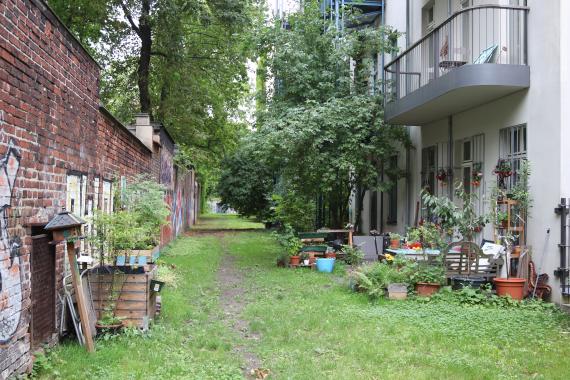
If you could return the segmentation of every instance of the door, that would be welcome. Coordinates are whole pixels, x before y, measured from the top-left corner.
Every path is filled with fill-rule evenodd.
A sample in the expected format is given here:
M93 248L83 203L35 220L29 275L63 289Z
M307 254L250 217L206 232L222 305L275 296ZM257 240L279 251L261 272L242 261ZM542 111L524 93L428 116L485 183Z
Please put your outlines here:
M49 244L50 240L49 234L39 234L32 237L31 270L31 286L32 290L31 294L32 306L31 335L32 349L38 348L44 343L50 340L52 334L56 331L55 308L55 250L54 246Z

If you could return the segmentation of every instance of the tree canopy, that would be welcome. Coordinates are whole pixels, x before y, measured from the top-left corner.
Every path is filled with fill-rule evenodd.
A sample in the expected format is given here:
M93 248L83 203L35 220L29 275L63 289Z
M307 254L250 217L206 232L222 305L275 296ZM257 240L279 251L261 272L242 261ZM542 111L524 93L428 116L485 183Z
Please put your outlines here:
M358 28L338 30L328 20L324 19L316 2L306 2L300 11L288 16L285 27L284 20L275 20L274 24L261 29L257 36L260 55L265 66L263 72L270 73L265 82L274 84L263 88L254 138L267 163L289 188L311 203L320 198L324 200L318 209L325 209L326 223L332 227L342 227L348 220L349 199L354 193L360 205L366 189L388 189L403 173L392 165L392 157L410 144L405 129L385 124L383 120L383 98L380 88L380 80L375 77L377 58L380 53L393 51L393 31L389 28ZM381 182L379 173L383 170L393 174ZM307 210L314 210L312 206L307 204Z
M247 76L247 61L252 55L249 32L262 16L262 7L254 0L49 0L49 3L66 24L91 51L103 66L101 95L102 101L121 121L130 122L135 112L148 112L157 120L162 122L180 145L205 182L212 176L215 181L222 158L234 148L245 127L239 106L248 93Z

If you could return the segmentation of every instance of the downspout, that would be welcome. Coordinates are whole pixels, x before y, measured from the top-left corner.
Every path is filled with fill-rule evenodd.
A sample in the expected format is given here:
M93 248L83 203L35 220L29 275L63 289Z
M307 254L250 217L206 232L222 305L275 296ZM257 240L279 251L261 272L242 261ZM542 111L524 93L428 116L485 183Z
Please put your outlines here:
M411 148L407 146L406 151L406 204L405 209L407 210L405 223L408 228L410 226L411 216L411 181L411 158L410 160L411 154ZM412 138L410 137L411 126L406 126L408 137Z
M451 114L448 118L448 136L449 142L448 157L448 161L450 173L449 174L451 178L450 182L452 185L454 181L453 174L453 170L454 166L453 157L454 157L453 152L454 147L452 127L453 127L453 120ZM449 198L453 201L453 192L454 186L448 186L449 194Z
M559 248L560 250L560 266L554 273L559 278L562 297L570 295L570 284L567 282L570 274L570 269L568 265L568 248L570 247L570 243L568 240L568 227L570 227L568 223L568 216L570 212L570 198L562 198L560 204L555 210L556 214L560 215L560 224L561 232Z

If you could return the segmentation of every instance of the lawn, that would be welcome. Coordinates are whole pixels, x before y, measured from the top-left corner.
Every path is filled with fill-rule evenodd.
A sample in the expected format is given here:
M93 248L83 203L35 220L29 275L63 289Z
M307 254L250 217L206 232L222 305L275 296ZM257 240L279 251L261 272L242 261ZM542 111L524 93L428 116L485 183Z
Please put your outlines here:
M89 355L74 343L63 344L50 352L48 361L42 360L44 371L40 378L87 379L224 379L243 378L248 356L255 356L263 367L271 370L270 379L508 379L528 378L567 379L570 372L570 339L567 333L568 319L560 314L541 311L477 307L414 301L387 301L371 302L362 295L349 292L340 267L332 276L304 270L278 269L273 262L278 248L269 234L261 230L211 235L205 234L179 239L166 252L163 262L175 265L178 287L167 286L163 292L163 315L149 334L134 334L97 342L97 354ZM238 285L241 295L237 301L243 304L241 315L232 315L223 310L220 300L224 295L215 279L222 260L228 260L227 252L233 257L232 263L242 275ZM235 329L228 320L244 320L246 333ZM220 223L231 225L232 217Z
M202 216L195 227L192 228L195 230L216 230L220 229L231 230L264 229L264 224L256 222L251 218L242 217L238 215L212 214L208 214Z

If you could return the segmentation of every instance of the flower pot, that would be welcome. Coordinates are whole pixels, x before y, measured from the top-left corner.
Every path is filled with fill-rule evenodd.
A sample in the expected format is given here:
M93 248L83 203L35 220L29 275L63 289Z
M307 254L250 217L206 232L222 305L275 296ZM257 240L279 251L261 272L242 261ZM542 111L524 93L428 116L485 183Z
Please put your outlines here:
M290 265L294 266L298 266L300 263L300 256L291 256L290 259Z
M418 295L418 296L427 297L431 296L439 291L441 285L437 283L430 283L418 282L415 288Z
M522 250L522 247L520 246L515 246L512 251L511 254L511 258L519 258L521 254Z
M513 299L518 300L523 300L523 292L526 279L520 278L495 278L494 280L496 288L497 296L509 296Z
M308 259L304 259L306 260L303 260L304 265L306 266L310 265L310 260Z
M390 242L390 248L395 249L401 248L400 247L400 240L398 239L391 239Z
M467 287L475 289L479 289L488 281L483 277L475 277L457 276L451 278L452 290L460 290Z
M106 333L115 334L119 332L124 326L123 322L115 324L106 325L102 325L97 322L96 321L95 326L96 328L98 333Z
M334 252L328 252L326 253L325 254L325 258L334 259L336 258L336 253Z

